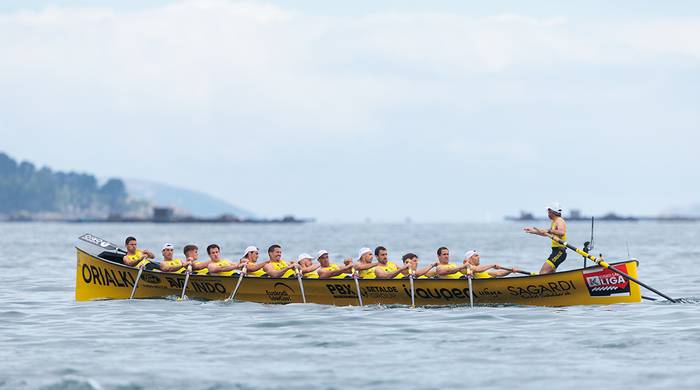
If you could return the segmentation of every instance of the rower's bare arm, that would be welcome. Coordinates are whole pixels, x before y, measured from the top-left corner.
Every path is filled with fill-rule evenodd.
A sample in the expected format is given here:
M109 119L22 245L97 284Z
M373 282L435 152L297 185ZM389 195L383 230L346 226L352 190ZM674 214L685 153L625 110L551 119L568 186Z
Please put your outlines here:
M277 270L270 264L266 264L263 268L264 271L271 277L279 277L284 274L285 271L286 273L286 269Z
M511 272L512 271L500 269L502 270L492 270L488 271L489 275L490 275L493 277L504 277L510 274Z
M422 269L416 270L414 274L415 277L423 276L427 274L431 271L434 266L432 265Z
M366 270L377 266L379 264L377 263L363 263L359 262L354 266L356 270Z
M376 268L375 270L375 274L377 278L384 279L392 278L394 276L390 276L394 273L392 272L386 272L382 269L380 268Z
M315 271L320 267L320 264L314 264L308 267L301 267L301 270L304 274Z
M329 278L333 276L333 271L321 269L319 269L318 272L320 278Z
M500 266L497 264L482 264L484 265L474 266L472 264L471 268L473 272L483 272L487 271L491 269L499 269Z
M123 257L123 261L125 265L131 266L133 267L141 261L141 259L133 260L128 257L128 255L126 255Z
M143 252L146 256L147 258L154 259L155 257L155 256L151 251L147 250L143 250Z
M254 272L264 268L264 266L268 264L267 260L266 262L258 263L249 263L251 262L246 263L247 265L247 271L250 272Z

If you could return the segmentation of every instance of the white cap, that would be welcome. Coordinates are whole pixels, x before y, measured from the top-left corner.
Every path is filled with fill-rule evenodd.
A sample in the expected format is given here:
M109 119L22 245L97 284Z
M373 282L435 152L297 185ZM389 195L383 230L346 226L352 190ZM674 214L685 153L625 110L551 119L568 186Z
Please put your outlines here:
M358 259L362 257L365 253L372 253L372 250L370 248L364 247L359 250Z
M247 256L249 252L255 251L259 252L259 250L257 247L253 246L248 246L245 250L243 256L240 258L243 258Z
M306 253L303 253L298 256L298 261L301 261L305 259L312 259L312 256Z
M479 254L478 251L474 250L470 250L466 252L465 255L464 259L468 259L475 255Z
M562 214L562 210L561 206L558 202L554 202L547 206L547 210L551 210L556 213L560 215Z
M171 244L167 243L166 242L162 248L162 250L169 249L170 249L174 250L174 246Z
M316 255L316 259L319 259L321 256L329 254L326 250L320 250Z

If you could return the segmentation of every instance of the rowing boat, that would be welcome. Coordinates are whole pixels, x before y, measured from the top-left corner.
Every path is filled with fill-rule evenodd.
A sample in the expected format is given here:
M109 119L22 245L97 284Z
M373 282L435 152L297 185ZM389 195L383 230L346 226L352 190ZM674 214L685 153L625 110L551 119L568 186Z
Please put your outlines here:
M642 301L640 287L610 270L596 266L544 275L484 279L474 279L472 288L474 303L482 305L506 304L546 306L561 306L630 303ZM109 251L94 255L77 247L77 262L75 299L79 301L110 299L129 299L139 270L110 260ZM300 303L304 300L296 279L253 277L245 276L236 295L236 300L275 304ZM417 306L467 305L470 297L467 279L415 279L414 284L415 302ZM303 283L306 302L343 306L359 304L357 290L352 279L304 279ZM360 279L360 293L364 304L411 305L411 287L408 279ZM179 296L185 283L185 275L172 273L144 270L133 298L162 298ZM224 300L230 296L238 280L238 276L217 276L192 274L186 287L186 295L191 298L205 300ZM625 261L611 264L615 268L633 277L637 277L637 261Z

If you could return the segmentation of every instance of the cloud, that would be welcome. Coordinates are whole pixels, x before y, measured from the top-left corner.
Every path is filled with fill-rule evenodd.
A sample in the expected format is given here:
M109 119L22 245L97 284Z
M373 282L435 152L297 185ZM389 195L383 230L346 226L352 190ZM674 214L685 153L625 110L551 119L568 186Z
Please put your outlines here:
M156 179L174 174L186 181L219 181L223 171L236 176L210 191L252 209L269 207L270 213L282 212L275 197L243 192L239 182L280 173L284 186L309 181L310 171L323 176L330 186L343 186L344 180L376 179L380 173L395 187L408 177L430 184L436 171L450 172L444 160L460 166L483 167L473 173L498 182L514 181L538 166L553 140L579 155L595 144L601 153L626 161L632 151L666 150L672 161L697 161L688 145L699 138L688 130L698 123L698 111L688 103L698 96L686 81L700 64L700 19L687 17L657 19L621 18L596 21L557 16L544 18L504 11L476 17L457 12L383 10L359 16L320 15L263 3L207 0L178 2L141 9L98 7L48 7L38 11L0 12L0 118L5 146L28 158L37 155L60 168L81 165L65 156L66 152L85 157L99 173ZM290 194L284 207L306 210L315 216L313 200ZM661 125L668 136L650 143L638 135L656 135ZM387 195L372 212L383 213L392 199ZM587 164L571 161L571 171L584 171ZM125 149L117 155L102 152L106 146ZM410 176L401 170L408 165L422 176ZM410 152L417 160L398 164ZM42 145L27 146L32 139L44 139ZM620 143L631 149L619 153ZM363 156L373 164L355 161Z

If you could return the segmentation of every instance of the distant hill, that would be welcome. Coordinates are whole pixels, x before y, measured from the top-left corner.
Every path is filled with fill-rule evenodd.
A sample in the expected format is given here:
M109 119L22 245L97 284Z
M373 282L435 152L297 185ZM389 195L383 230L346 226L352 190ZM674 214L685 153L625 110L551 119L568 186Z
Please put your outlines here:
M105 216L111 213L122 213L130 211L130 204L124 184L121 180L113 178L108 180L100 186L95 176L85 173L54 171L47 167L36 168L34 164L26 161L18 162L6 154L0 152L0 214L10 216L35 216L40 215L47 219L54 219L70 217L96 217Z
M198 191L180 188L160 183L134 179L124 179L127 191L131 197L145 200L156 206L161 206L174 207L177 213L203 217L215 217L225 214L232 214L242 219L251 218L256 218L257 216L251 212L209 195Z

